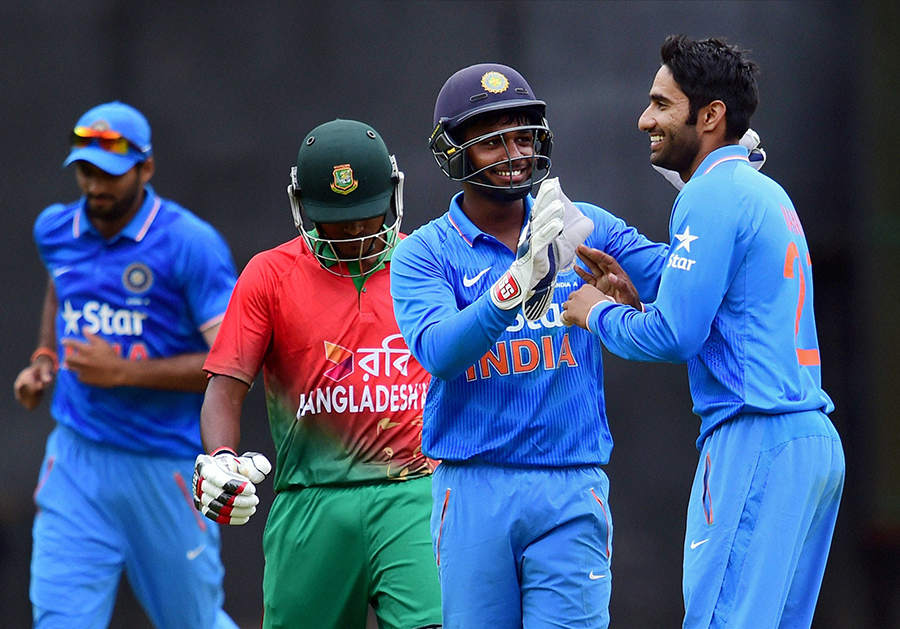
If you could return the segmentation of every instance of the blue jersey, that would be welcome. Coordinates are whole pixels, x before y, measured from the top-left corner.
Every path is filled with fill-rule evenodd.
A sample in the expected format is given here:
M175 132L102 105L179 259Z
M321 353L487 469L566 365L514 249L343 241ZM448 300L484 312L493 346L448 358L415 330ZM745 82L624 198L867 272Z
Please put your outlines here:
M632 360L687 362L695 412L702 419L698 447L716 426L740 413L778 414L811 410L832 411L834 405L821 387L820 361L814 316L811 261L804 233L790 198L778 184L749 165L746 148L728 145L709 154L676 198L670 221L671 246L656 300L644 314L624 306L602 303L594 307L588 319L589 326L613 353Z
M178 354L208 351L202 331L221 321L237 276L229 249L220 235L209 225L175 203L160 197L147 185L144 203L132 221L116 236L106 241L93 227L84 211L84 199L67 205L54 204L43 211L35 223L34 236L41 258L54 283L59 305L55 332L58 342L67 337L84 340L84 331L104 338L123 356L133 360L171 357ZM90 440L137 452L165 451L168 456L192 457L202 450L199 431L199 415L203 394L124 387L105 389L80 383L76 374L63 368L59 369L51 412L57 421Z
M461 193L451 201L449 212L416 230L396 247L391 264L391 288L398 326L415 358L433 375L424 409L423 452L430 457L450 461L481 461L494 464L553 467L607 463L612 446L603 399L601 350L596 338L580 328L564 326L560 321L561 303L582 282L572 269L559 274L553 304L541 320L527 323L518 308L502 311L491 302L488 288L510 267L516 255L500 241L478 229L460 209ZM643 294L654 295L668 246L653 243L601 208L579 202L578 208L595 223L586 243L616 256ZM526 212L530 214L533 198L525 197Z

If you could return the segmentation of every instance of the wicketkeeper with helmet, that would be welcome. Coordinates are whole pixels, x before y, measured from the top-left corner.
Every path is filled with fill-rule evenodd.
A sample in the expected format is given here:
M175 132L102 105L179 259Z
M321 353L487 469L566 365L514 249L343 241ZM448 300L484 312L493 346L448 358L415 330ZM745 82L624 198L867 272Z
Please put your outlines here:
M275 499L269 514L263 544L265 559L263 628L364 629L369 604L375 609L381 627L403 629L441 626L440 592L429 532L432 463L421 451L421 429L428 375L410 354L395 322L389 288L389 270L403 215L403 176L378 133L368 125L350 120L335 120L314 128L302 142L288 192L299 237L255 256L240 275L219 334L204 367L211 375L201 415L202 437L207 454L197 457L193 491L199 508L209 518L228 524L243 524L256 510L255 486L269 470L268 460L256 452L237 457L243 401L261 368L264 376L269 419L277 454L274 478Z
M608 480L601 466L607 463L612 445L604 405L601 354L597 340L580 328L566 328L560 318L562 301L581 281L573 269L574 248L582 242L615 254L643 295L653 298L668 246L653 243L602 208L567 200L556 179L548 179L552 138L546 119L546 107L516 69L488 62L464 68L448 79L437 97L430 148L442 171L463 186L444 215L415 231L395 249L391 271L395 311L400 328L414 355L433 376L424 416L423 452L442 461L433 478L432 538L440 572L445 628L607 627L611 587L612 521L607 500Z

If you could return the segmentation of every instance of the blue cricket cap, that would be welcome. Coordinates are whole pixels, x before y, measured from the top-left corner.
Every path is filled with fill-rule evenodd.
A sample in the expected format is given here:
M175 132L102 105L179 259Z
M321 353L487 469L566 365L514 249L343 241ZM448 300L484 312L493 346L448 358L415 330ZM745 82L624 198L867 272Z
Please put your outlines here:
M126 153L122 154L108 151L101 147L97 140L82 147L73 147L62 167L65 167L76 161L83 160L114 176L122 175L134 166L152 156L151 131L148 121L137 109L118 101L114 101L96 106L81 116L75 127L86 127L98 132L109 131L117 133L130 142Z

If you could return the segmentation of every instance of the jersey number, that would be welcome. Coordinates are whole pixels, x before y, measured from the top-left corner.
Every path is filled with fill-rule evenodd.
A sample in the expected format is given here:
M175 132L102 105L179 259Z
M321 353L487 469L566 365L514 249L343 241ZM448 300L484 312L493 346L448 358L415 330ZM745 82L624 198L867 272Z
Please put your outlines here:
M805 276L802 260L796 244L791 241L787 250L784 268L784 277L790 279L799 279L799 291L795 322L795 347L799 330L800 320L804 305L806 295ZM818 349L802 349L797 346L796 350L799 364L805 366L815 366L820 365L820 358ZM811 261L807 252L806 259L807 266L811 266ZM798 262L797 267L798 271L796 276L794 270L794 260Z

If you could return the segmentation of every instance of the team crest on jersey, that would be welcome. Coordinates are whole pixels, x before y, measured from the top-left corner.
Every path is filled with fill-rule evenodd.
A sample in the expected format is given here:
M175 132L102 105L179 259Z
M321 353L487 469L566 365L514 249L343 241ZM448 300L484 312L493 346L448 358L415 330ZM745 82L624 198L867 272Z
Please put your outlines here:
M133 293L142 293L147 291L153 285L153 274L150 268L144 263L136 262L128 266L123 273L122 278L122 282L126 289Z
M490 71L482 75L481 84L485 91L492 93L503 93L509 86L509 81L506 76L499 72L495 71Z
M333 172L333 181L330 186L333 191L339 194L345 195L350 193L358 187L358 180L354 179L354 174L350 164L334 165Z

